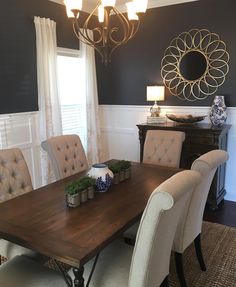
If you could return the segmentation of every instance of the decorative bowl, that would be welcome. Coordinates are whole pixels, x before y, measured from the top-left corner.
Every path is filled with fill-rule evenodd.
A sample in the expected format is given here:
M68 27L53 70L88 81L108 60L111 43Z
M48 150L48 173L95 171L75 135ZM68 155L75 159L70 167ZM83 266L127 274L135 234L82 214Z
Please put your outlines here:
M204 120L207 116L208 115L201 116L203 115L195 116L194 116L190 114L184 115L166 114L166 117L171 120L179 123L194 123Z

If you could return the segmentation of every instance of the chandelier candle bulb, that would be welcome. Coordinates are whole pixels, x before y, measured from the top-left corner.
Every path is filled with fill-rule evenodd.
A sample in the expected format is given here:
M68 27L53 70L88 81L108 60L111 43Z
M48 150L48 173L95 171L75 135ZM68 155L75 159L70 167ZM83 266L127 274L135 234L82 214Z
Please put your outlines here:
M114 7L116 3L116 0L102 0L102 6L105 7Z
M98 8L98 19L100 23L103 23L104 21L104 17L105 15L104 14L105 10L104 12L104 8L101 4Z
M135 0L132 2L134 2L136 9L136 13L145 13L147 9L148 0Z
M70 8L66 7L66 10L68 18L74 18L74 14L71 10ZM79 13L78 14L79 16ZM77 17L78 17L78 16L77 15Z
M66 6L68 9L69 10L77 10L81 11L82 7L82 0L65 0L64 2Z
M139 19L136 13L136 9L135 4L134 2L128 2L127 4L126 2L127 10L128 18L130 21L133 20L137 20Z

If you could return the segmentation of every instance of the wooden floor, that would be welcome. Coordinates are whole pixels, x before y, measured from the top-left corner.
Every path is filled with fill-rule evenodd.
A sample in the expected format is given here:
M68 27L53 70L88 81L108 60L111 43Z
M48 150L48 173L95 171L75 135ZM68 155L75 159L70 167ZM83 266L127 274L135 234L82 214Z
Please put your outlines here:
M228 201L225 200L219 207L217 210L213 211L209 210L209 208L206 208L205 211L204 216L204 220L207 221L221 224L233 227L236 227L236 202Z

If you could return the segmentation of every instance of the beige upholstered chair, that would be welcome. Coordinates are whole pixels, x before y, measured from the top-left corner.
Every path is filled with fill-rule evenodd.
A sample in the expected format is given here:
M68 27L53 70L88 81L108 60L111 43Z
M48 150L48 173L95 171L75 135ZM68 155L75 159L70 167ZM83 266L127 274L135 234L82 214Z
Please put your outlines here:
M182 148L182 144L185 139L185 133L178 131L151 130L148 130L146 136L144 147L143 163L155 164L163 166L174 167L178 168L179 166ZM133 245L135 240L136 235L139 224L139 222L137 222L124 233L124 239L126 243Z
M203 259L201 249L201 232L203 217L204 210L209 190L215 173L218 167L227 161L228 157L227 151L219 150L213 150L201 156L193 162L191 169L199 172L202 176L202 180L200 184L192 195L190 203L187 209L186 205L185 212L181 216L175 237L174 242L173 248L175 252L176 265L178 276L180 281L181 287L186 287L187 285L184 276L182 261L182 255L186 248L194 241L197 257L201 268L204 272L206 269Z
M195 171L184 171L177 174L159 186L151 195L143 214L138 231L136 243L134 249L130 245L125 245L122 241L118 240L112 243L100 253L100 256L89 286L92 287L115 287L119 286L126 287L147 287L168 286L169 265L171 250L176 229L181 214L185 208L189 203L192 193L196 186L200 181L201 177L199 173ZM34 262L30 264L29 259L22 256L18 256L0 269L0 286L11 287L17 282L17 287L38 287L53 286L62 287L66 286L61 275L49 270ZM94 260L92 260L85 265L85 272L84 277L87 282ZM17 280L17 275L20 280Z
M57 180L62 179L69 176L74 174L85 170L88 168L88 164L84 150L80 139L78 135L61 135L63 136L58 136L50 138L45 141L41 144L42 148L47 152L51 160L55 176Z
M101 254L89 287L110 287L114 286L131 287L147 287L168 286L168 280L170 255L176 228L180 215L186 205L189 201L195 187L200 181L200 177L199 173L191 171L183 171L173 176L158 187L151 195L142 216L137 234L137 238L134 249L130 246L118 241L106 248ZM87 277L92 265L90 261L85 267Z
M174 167L179 167L180 160L182 148L182 144L185 138L185 133L178 131L151 130L148 130L146 136L144 147L143 162L146 163L155 164L163 166Z
M0 150L0 203L11 199L15 197L31 191L33 189L29 172L28 168L23 156L22 152L17 148L10 149ZM0 238L0 254L5 257L9 259L19 254L32 254L32 251L14 244Z

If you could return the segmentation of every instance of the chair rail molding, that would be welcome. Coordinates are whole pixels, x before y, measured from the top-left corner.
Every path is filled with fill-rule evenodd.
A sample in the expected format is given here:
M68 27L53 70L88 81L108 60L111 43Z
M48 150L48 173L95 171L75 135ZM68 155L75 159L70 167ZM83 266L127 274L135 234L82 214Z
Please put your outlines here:
M103 157L104 160L112 158L123 159L134 161L139 161L139 140L137 124L146 122L146 118L149 113L150 106L113 105L99 105L100 113L100 118L102 135ZM232 126L229 132L228 145L229 159L227 163L226 182L226 189L227 193L225 199L236 201L236 193L235 189L236 183L236 179L234 175L234 171L236 168L236 151L234 147L236 146L236 107L228 107L227 110L228 113L227 124L231 124ZM194 106L161 106L161 110L163 115L167 113L200 115L208 115L210 111L210 107ZM208 123L210 122L208 116L203 122Z

